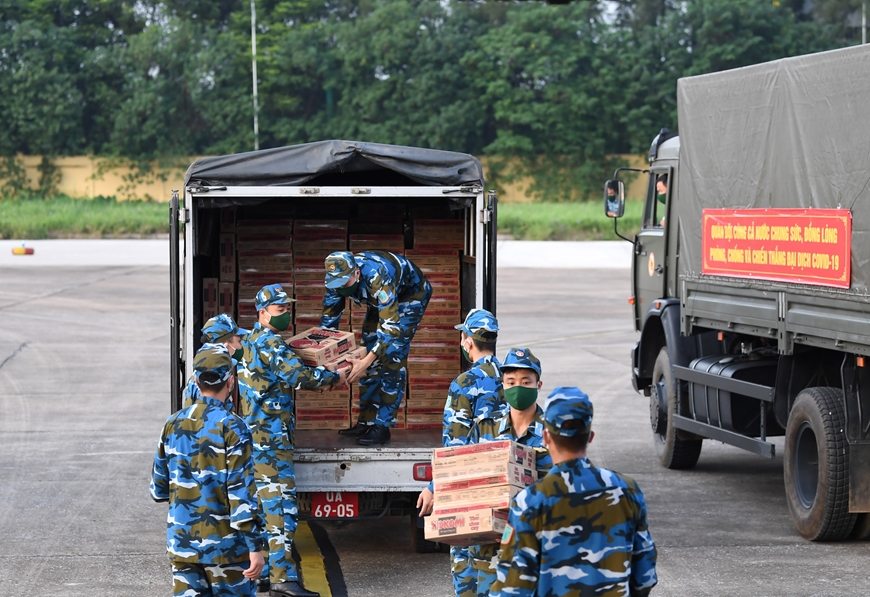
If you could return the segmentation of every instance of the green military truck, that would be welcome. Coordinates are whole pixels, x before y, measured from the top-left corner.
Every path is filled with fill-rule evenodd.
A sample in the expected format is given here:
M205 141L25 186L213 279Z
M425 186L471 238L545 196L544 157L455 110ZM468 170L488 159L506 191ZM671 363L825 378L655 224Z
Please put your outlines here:
M870 122L867 112L870 84L870 47L863 46L787 59L678 81L678 134L662 129L649 151L648 184L640 232L633 238L632 303L639 340L631 353L634 388L649 398L650 420L657 456L664 467L689 470L698 462L704 439L713 439L772 459L776 453L771 437L784 436L784 477L786 498L795 527L806 539L830 541L870 536L870 204ZM616 219L624 211L625 189L619 170L605 186L605 210Z

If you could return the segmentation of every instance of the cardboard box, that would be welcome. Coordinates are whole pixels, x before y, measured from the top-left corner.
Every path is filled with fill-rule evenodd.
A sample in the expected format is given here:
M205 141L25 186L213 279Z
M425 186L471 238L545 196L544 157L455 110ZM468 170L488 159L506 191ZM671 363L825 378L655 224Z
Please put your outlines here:
M349 418L344 420L314 420L296 421L295 427L297 431L306 430L336 430L347 429L351 427L350 420Z
M235 233L236 229L236 216L237 214L235 205L229 207L225 207L220 210L220 222L221 220L220 229L221 233Z
M203 323L218 314L218 286L219 282L218 278L204 278L202 291L203 301L203 307L202 311Z
M459 352L459 342L424 342L415 340L411 344L409 353L409 357L426 356L458 356Z
M437 448L433 451L433 479L446 478L435 474L441 471L452 474L453 470L469 466L487 465L493 473L485 473L481 476L488 476L501 473L510 464L515 464L531 469L535 469L535 452L533 448L508 440L497 440L497 441L468 445ZM471 478L477 475L460 477L453 476L454 479Z
M463 506L468 507L474 506L484 508L489 508L500 510L509 508L512 498L525 488L512 485L505 484L495 486L491 485L451 491L434 492L434 513L438 513L445 508L451 508Z
M225 282L235 282L237 270L236 263L236 259L235 234L220 234L219 239L219 280Z
M346 390L344 397L335 397L335 393L326 393L310 392L318 397L301 396L299 391L296 397L296 408L308 410L324 408L322 409L348 409L350 406L350 395Z
M466 491L490 486L511 485L516 487L523 488L537 481L537 474L535 468L528 468L511 463L504 472L495 475L465 479L442 479L434 482L436 497L439 492Z
M313 327L293 336L287 341L287 345L301 358L304 363L313 366L323 365L352 350L355 346L353 333L323 328Z
M224 313L229 314L235 319L236 315L235 311L236 307L235 294L235 286L234 282L220 282L218 288L218 313Z
M455 546L467 546L499 542L504 532L507 522L507 513L498 511L491 508L478 508L472 509L458 508L451 511L432 515L425 518L424 527L425 539Z

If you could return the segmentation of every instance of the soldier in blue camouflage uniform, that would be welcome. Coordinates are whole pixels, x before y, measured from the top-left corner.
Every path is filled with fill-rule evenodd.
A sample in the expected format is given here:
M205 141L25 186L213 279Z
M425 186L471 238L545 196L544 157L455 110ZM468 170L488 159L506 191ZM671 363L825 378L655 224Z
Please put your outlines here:
M345 306L345 299L349 298L357 305L367 304L367 310L363 324L362 341L368 352L366 356L354 363L352 372L348 376L348 383L360 382L360 420L350 429L341 431L342 435L358 436L358 443L365 445L383 444L390 441L390 427L395 426L396 416L405 392L407 361L410 345L432 293L431 285L421 271L405 257L384 251L368 251L355 254L345 252L333 252L325 260L326 275L321 326L335 328Z
M256 582L265 563L261 552L264 546L257 508L253 470L251 434L246 424L223 406L235 383L236 365L223 345L206 345L198 352L194 361L195 379L202 393L196 402L172 415L165 424L154 460L150 490L153 500L170 502L167 523L167 549L172 566L174 582L174 595L187 597L210 596L255 596Z
M243 349L241 343L241 337L249 333L249 331L238 327L230 315L226 314L220 314L208 320L202 330L201 343L225 346L235 361L241 361L243 354ZM189 406L199 398L199 389L195 382L195 376L192 375L188 381L183 394L183 408ZM233 398L232 396L224 404L231 411L233 407Z
M269 543L268 570L271 596L311 597L317 594L307 590L299 583L298 569L290 554L297 524L298 514L293 461L295 430L293 395L291 390L298 389L312 390L323 386L344 384L347 370L333 372L321 367L314 368L306 366L277 333L289 328L291 299L278 283L262 288L256 296L255 305L258 311L258 320L253 329L243 340L244 356L239 372L241 412L251 429L253 438L255 479Z
M466 445L469 441L473 426L476 422L499 413L505 405L502 390L500 365L495 353L499 322L491 312L481 309L475 309L469 312L464 322L454 327L461 332L460 347L465 357L473 366L458 376L450 385L443 417L442 444L446 446ZM477 595L474 571L470 565L471 559L468 548L453 546L451 550L451 567L456 595L462 597ZM434 483L430 482L429 486L420 493L417 505L423 515L432 511Z
M512 502L508 523L502 539L500 560L497 569L498 579L493 588L493 597L518 596L558 597L596 595L607 597L648 595L657 582L655 567L656 550L648 529L646 504L642 492L634 480L612 471L595 467L586 457L586 445L594 437L591 427L593 408L587 396L575 387L559 387L549 396L546 403L544 440L555 464L548 474L518 494Z

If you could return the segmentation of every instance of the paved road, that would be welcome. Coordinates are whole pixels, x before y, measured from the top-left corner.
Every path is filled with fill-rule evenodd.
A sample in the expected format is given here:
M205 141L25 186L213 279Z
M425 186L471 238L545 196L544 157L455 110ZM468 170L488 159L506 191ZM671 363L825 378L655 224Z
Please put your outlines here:
M0 538L0 595L87 597L155 597L169 594L169 575L164 553L165 506L152 503L146 489L155 441L168 410L167 268L156 266L0 268ZM543 360L545 391L559 385L580 385L594 399L596 437L589 450L593 462L635 476L648 496L651 531L659 547L659 584L654 596L849 596L870 594L867 568L870 543L809 544L792 529L784 501L781 457L769 461L708 441L695 471L677 472L662 470L653 455L645 400L631 390L627 355L634 338L626 298L630 292L626 270L503 269L499 281L501 336L500 353L513 345L527 345ZM339 559L348 596L447 597L450 593L447 555L410 553L404 521L391 520L325 528ZM338 596L340 583L332 576Z

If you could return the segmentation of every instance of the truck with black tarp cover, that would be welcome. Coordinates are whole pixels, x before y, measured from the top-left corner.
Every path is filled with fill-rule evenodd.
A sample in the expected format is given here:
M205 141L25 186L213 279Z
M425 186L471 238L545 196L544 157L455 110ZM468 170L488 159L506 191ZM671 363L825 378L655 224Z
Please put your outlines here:
M716 440L771 458L775 455L774 436L784 436L784 485L789 510L797 530L811 541L870 536L870 272L870 119L866 118L870 89L870 47L859 46L678 80L677 94L679 134L662 129L649 151L648 183L640 232L634 238L631 302L640 339L631 354L634 388L649 397L650 422L660 463L673 470L695 467L705 438ZM605 188L608 211L621 216L625 197L619 170Z
M225 300L216 311L231 313L243 328L257 312L244 310L243 297L259 288L244 285L227 246L233 240L232 225L244 226L246 244L256 243L259 228L263 230L264 246L279 247L282 237L273 235L275 225L293 222L341 222L349 239L392 238L394 252L415 250L416 225L425 222L437 232L439 223L454 231L455 264L448 263L448 282L459 284L452 305L459 320L472 308L495 310L495 264L496 194L485 194L482 167L475 157L462 153L352 141L325 141L198 160L188 168L182 193L173 192L170 213L172 410L181 408L182 389L192 370L193 356L201 344L200 330L207 317L204 288L208 280L217 280ZM367 448L339 436L335 429L296 429L294 442L297 489L301 516L353 519L411 514L411 539L419 550L433 548L424 540L414 507L418 493L431 478L431 450L441 445L440 423L423 428L395 429L389 445ZM458 337L451 326L432 326L451 336L441 341L452 344L459 363ZM259 276L262 282L284 282L290 274L287 270ZM317 267L335 246L324 247ZM292 251L292 241L288 239L285 253ZM310 271L309 283L320 273Z

